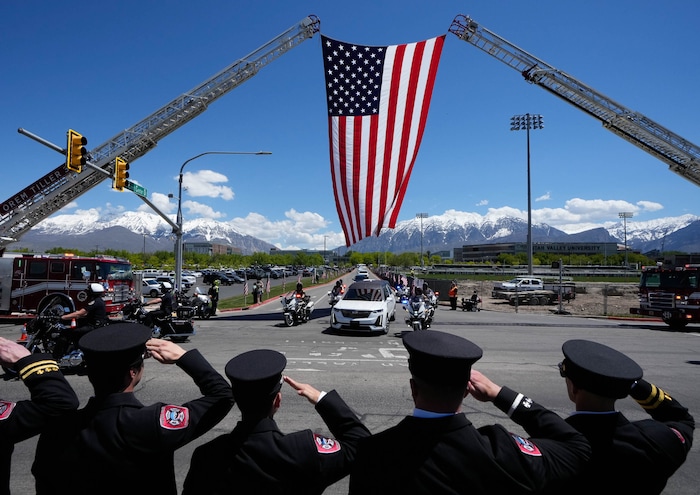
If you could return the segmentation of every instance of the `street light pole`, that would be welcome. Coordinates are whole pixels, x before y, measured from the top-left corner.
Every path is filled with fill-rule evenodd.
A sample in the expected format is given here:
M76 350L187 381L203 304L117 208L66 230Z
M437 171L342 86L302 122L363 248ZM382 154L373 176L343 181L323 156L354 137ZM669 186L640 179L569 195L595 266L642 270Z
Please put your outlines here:
M622 218L624 223L624 239L625 261L625 265L626 269L629 265L628 264L628 258L627 239L626 222L627 218L632 218L634 213L630 212L620 212L619 214L619 218Z
M188 163L203 156L208 155L271 155L272 153L268 151L248 152L218 151L208 151L199 154L188 159L181 165L179 173L178 206L176 220L177 227L175 230L176 237L175 254L175 290L179 291L182 285L183 246L183 228L182 205L182 194L183 170Z
M528 275L533 275L533 265L532 261L533 255L532 224L531 194L530 163L530 129L543 129L543 117L538 114L527 114L521 115L516 115L511 118L511 131L526 130L527 134L527 197L528 219L527 244L528 258Z
M420 258L421 268L425 267L424 266L423 253L423 219L428 217L428 213L417 213L415 217L420 219Z

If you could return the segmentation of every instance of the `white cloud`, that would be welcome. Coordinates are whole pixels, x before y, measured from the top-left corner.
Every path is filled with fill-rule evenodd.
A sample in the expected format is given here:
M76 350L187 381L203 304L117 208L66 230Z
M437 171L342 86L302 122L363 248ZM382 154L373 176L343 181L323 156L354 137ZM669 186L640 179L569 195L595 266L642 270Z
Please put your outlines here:
M547 192L547 193L535 199L536 202L542 201L546 201L551 199L550 192Z
M160 193L154 192L149 199L161 212L166 213L171 213L176 212L177 205L176 201L171 201L167 194ZM149 205L143 204L137 208L137 211L148 212L154 212Z
M188 201L183 201L182 205L183 209L187 210L187 216L189 217L194 216L198 218L217 219L224 217L225 215L224 213L216 211L208 205L194 201Z
M664 208L661 204L655 202L647 201L638 201L637 204L642 210L647 211L658 211Z
M203 197L220 198L224 200L232 200L235 195L231 187L219 185L219 184L228 182L228 178L224 175L214 171L208 170L200 170L195 172L187 172L183 174L183 188L189 196L196 197ZM183 197L185 193L183 190Z
M286 249L292 249L296 246L313 246L312 249L318 249L318 245L323 246L324 234L327 238L326 243L328 249L332 247L345 243L343 233L320 233L321 229L326 229L330 222L324 219L320 214L312 212L299 212L292 209L285 212L286 220L273 221L257 213L250 212L246 217L232 219L229 223L239 231Z
M487 199L483 199L478 202L477 202L475 206L484 206L488 205L489 201Z

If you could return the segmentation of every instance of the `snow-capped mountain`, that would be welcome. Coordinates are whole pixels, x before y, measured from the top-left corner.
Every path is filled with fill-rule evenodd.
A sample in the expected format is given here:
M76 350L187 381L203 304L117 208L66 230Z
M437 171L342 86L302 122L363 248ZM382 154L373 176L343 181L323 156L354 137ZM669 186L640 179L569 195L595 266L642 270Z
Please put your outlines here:
M56 215L45 220L31 230L16 243L9 246L10 250L24 247L36 251L57 247L73 248L89 251L100 247L136 251L172 250L174 239L171 226L156 214L145 212L119 212L105 215L92 210L80 215ZM510 242L525 242L527 237L527 221L511 217L483 217L477 214L449 211L443 214L398 223L395 229L385 229L380 236L363 239L351 249L362 252L385 251L397 253L419 250L422 242L423 250L435 252L471 244ZM643 253L653 250L700 252L700 216L684 215L641 222L627 220L626 225L627 245ZM262 251L267 253L274 245L238 231L228 223L203 219L184 221L184 241L206 241L232 245L246 254ZM532 224L533 241L590 242L624 242L625 226L621 221L608 228L598 228L570 235L544 223Z

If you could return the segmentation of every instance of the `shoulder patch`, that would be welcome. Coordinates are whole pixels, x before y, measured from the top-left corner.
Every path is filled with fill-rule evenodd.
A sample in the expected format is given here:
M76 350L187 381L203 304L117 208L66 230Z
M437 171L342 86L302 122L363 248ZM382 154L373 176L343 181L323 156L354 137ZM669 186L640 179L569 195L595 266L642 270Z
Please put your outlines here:
M172 430L176 430L185 428L189 426L189 410L185 407L174 405L166 405L161 408L160 418L159 419L161 428Z
M337 440L319 435L313 434L314 442L319 453L326 454L338 452L341 450L340 444Z
M522 453L533 456L542 456L542 454L538 447L529 440L518 435L511 433L511 435L516 444Z
M15 402L4 401L0 401L0 420L4 420L8 418L11 414L16 404Z

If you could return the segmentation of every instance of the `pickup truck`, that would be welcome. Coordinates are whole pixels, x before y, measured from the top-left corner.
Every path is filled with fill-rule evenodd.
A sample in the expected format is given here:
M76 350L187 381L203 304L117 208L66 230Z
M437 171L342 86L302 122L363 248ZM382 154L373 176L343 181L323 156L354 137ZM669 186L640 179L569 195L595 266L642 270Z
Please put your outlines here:
M520 291L529 290L542 290L545 288L543 280L538 278L522 277L517 277L506 282L497 282L494 286L494 290L516 290Z
M576 298L575 284L573 282L555 283L545 283L542 279L526 277L518 277L509 281L495 284L491 294L492 298L508 300L510 304L520 304L541 305L554 304L558 302L561 288L562 301L569 301Z

